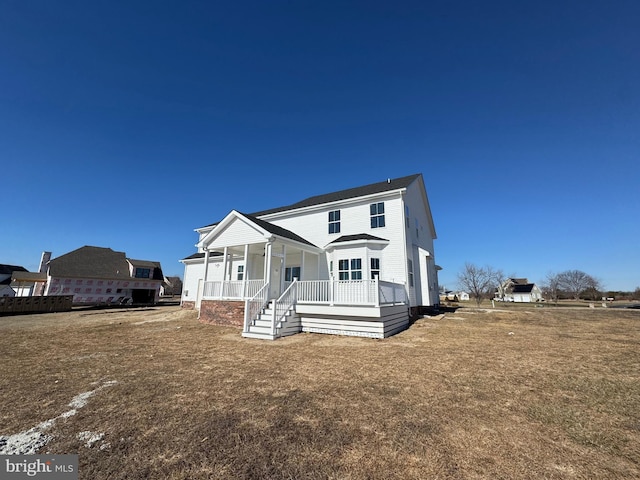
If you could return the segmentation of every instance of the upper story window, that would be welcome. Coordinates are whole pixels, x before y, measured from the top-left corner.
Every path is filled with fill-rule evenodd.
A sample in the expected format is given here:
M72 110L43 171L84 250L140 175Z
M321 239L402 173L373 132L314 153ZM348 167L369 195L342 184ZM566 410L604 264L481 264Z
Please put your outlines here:
M405 224L407 229L411 228L410 227L410 216L409 207L405 205Z
M152 269L146 268L136 268L135 271L135 278L150 278L151 270Z
M244 279L244 265L238 265L237 270L237 280L239 280L239 281Z
M328 230L330 234L340 233L340 210L336 210L328 212Z
M371 228L379 228L385 226L384 202L378 202L370 205L371 222Z

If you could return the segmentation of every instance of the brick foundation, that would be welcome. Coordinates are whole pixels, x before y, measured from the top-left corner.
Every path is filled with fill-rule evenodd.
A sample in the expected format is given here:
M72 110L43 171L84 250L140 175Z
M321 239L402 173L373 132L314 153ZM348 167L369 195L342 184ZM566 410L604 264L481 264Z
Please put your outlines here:
M195 309L195 302L193 301L184 301L181 306L183 309L187 309L191 310Z
M203 323L209 324L229 326L233 326L242 328L244 324L244 307L245 305L243 301L204 300L201 303L199 320Z

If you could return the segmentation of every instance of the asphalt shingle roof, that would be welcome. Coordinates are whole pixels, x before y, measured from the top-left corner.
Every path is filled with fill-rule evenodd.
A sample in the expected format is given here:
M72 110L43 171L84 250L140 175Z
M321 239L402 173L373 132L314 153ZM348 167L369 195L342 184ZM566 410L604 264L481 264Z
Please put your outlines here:
M305 244L310 245L315 247L316 246L302 237L284 228L273 224L264 220L259 219L252 215L242 213L240 214L256 224L265 230L274 235L292 240Z
M360 240L370 240L385 241L389 241L379 237L377 237L367 234L361 233L363 234L348 235L342 236L335 240L330 243L336 243L353 241Z
M261 211L250 214L252 217L256 217L275 213L318 205L369 195L406 188L414 181L422 175L420 173L411 175L395 179L389 179L385 181L325 194L309 197L296 203L289 205ZM217 224L214 223L206 226L208 227Z
M518 285L514 285L512 289L512 293L528 293L532 292L534 285L535 284L516 284Z
M109 248L90 246L85 246L49 261L49 275L57 277L102 278L120 279L131 278L128 264L125 252L117 252ZM154 269L153 279L163 279L162 271L158 262L153 262L134 260L138 265Z

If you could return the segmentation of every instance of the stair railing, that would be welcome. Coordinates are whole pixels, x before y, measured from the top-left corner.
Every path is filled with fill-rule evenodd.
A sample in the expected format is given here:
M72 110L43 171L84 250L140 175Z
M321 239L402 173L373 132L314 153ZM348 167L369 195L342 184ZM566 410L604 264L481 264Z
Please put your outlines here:
M253 319L257 318L262 309L265 308L268 302L269 282L268 282L250 299L245 301L245 306L244 323L243 332L248 332L250 323Z
M275 338L277 326L296 303L297 301L297 291L298 279L294 278L293 282L289 286L274 303L272 323L271 326L272 334Z

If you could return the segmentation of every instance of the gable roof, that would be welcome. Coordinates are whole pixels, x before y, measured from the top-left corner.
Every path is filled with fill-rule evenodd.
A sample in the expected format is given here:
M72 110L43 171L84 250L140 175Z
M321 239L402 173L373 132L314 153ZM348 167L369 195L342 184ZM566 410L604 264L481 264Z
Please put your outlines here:
M20 271L25 272L28 270L21 266L2 264L0 264L0 274L3 274L10 275L15 271Z
M49 276L61 277L102 278L122 279L131 278L129 267L129 262L124 252L118 252L108 248L89 246L85 246L49 261ZM138 262L138 266L143 264L154 269L153 279L163 279L160 264L156 262L133 260L130 262Z
M273 224L264 220L259 219L252 215L245 214L238 212L246 218L262 228L268 232L279 237L288 239L315 247L312 243L300 236L289 230L279 226Z
M124 278L130 278L129 269L129 265L124 252L116 252L109 248L96 247L92 246L84 246L80 248L49 261L49 275L59 277Z
M308 207L354 198L407 188L412 182L421 177L421 174L415 174L395 179L389 179L385 181L347 189L320 195L312 196L293 204L252 213L248 216L255 217L262 216L280 212ZM218 222L201 227L202 228L210 227L217 224Z

